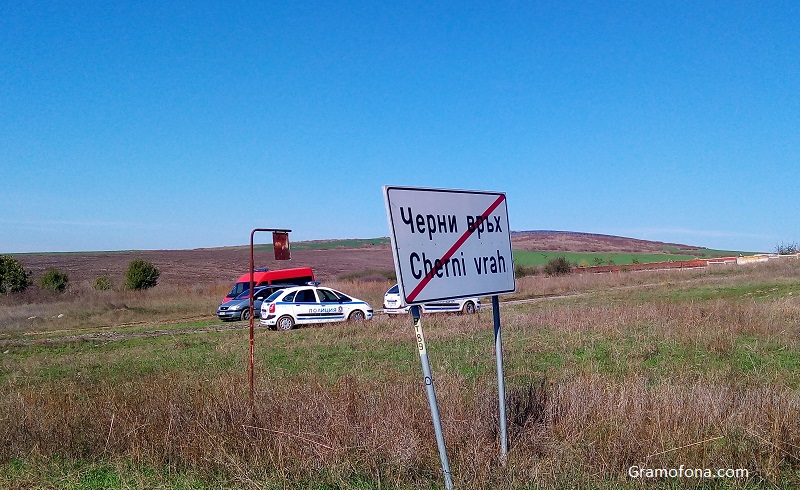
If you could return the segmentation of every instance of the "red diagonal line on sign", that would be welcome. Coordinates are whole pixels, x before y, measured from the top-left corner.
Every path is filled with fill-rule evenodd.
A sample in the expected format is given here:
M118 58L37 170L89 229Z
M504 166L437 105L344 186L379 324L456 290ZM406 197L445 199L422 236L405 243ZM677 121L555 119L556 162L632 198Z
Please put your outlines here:
M413 302L414 300L432 279L436 274L437 268L433 267L430 272L426 275L407 297L407 302ZM443 263L454 255L463 244L476 229L470 230L469 229L461 236L439 260ZM503 201L506 198L504 194L498 197L481 216L483 221L487 220L489 216Z

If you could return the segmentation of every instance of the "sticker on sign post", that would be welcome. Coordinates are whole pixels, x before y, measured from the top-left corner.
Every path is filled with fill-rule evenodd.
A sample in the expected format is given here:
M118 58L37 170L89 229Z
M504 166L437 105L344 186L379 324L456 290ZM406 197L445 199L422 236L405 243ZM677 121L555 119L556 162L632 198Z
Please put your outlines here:
M500 192L384 186L384 196L391 235L392 250L400 291L406 303L412 305L441 300L515 292L515 283L506 198L505 194Z

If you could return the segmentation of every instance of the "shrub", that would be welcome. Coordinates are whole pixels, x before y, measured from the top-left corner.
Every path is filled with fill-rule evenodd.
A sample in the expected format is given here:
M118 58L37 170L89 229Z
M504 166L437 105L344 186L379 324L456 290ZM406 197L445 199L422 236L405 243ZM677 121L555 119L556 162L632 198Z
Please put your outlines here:
M134 259L129 264L126 274L126 287L129 289L138 290L147 289L153 287L157 284L157 280L161 273L151 262L140 259Z
M68 275L65 273L57 269L48 269L40 279L39 284L42 289L58 293L62 293L65 291L68 284Z
M780 243L782 244L776 246L775 253L782 255L792 255L798 253L799 250L796 241L791 243L786 244Z
M25 271L21 263L10 255L0 255L0 293L13 293L25 291L31 283L30 278L31 272Z
M544 271L547 275L552 276L556 276L569 274L572 270L572 266L566 258L562 257L550 259L544 267Z
M528 276L537 275L538 269L534 266L525 266L517 264L514 269L515 278L520 278Z
M104 275L96 278L92 286L94 290L103 291L110 290L112 286L111 280L108 275Z

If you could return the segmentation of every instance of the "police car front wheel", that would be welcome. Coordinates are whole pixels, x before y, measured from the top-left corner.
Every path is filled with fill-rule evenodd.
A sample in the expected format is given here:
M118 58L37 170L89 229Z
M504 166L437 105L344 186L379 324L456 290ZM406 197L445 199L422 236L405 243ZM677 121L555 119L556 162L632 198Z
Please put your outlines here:
M353 321L361 321L365 320L365 313L360 310L355 310L349 315L348 320Z

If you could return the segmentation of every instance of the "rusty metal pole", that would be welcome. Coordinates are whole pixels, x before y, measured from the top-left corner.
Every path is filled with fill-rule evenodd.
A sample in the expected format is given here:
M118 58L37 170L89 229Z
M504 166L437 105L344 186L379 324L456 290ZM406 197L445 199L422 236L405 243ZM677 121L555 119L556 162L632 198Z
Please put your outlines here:
M254 298L253 294L254 286L254 236L257 231L275 232L279 232L288 234L292 230L284 229L256 228L251 231L250 238L250 251L249 272L250 276L249 287L249 395L251 416L254 412Z
M254 412L254 333L253 310L254 300L253 296L254 282L254 235L257 230L253 229L250 235L250 249L249 272L250 277L249 282L249 363L249 393L251 416Z

